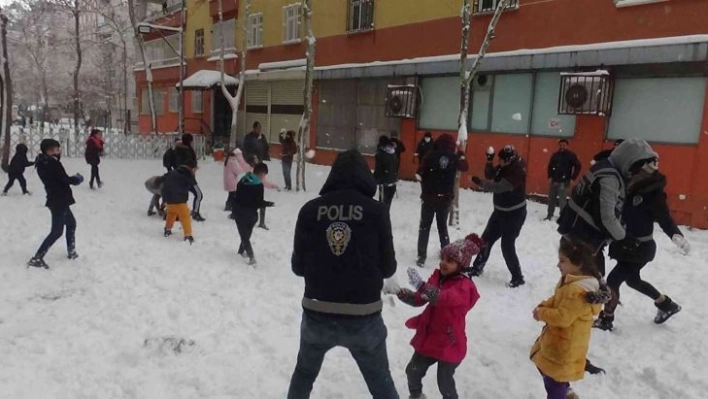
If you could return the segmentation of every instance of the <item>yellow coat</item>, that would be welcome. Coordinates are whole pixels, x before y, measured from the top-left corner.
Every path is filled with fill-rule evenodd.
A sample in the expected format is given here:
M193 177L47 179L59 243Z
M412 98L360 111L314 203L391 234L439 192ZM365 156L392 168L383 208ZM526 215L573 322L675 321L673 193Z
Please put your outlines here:
M568 275L557 284L554 295L538 306L538 318L546 324L531 350L531 359L543 374L560 382L566 382L579 380L583 378L593 319L600 312L601 306L587 302L585 297L587 292L598 291L599 283L594 277Z

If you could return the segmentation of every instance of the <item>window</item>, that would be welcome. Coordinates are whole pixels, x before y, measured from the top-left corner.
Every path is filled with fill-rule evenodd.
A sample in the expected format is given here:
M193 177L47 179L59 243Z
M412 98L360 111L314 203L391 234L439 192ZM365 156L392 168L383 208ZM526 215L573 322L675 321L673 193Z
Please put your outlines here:
M194 56L197 57L202 56L205 54L204 31L203 29L199 29L195 31L194 52Z
M159 116L164 114L164 94L165 94L163 89L157 89L153 88L153 92L155 108L155 114Z
M221 33L223 29L224 53L235 53L236 48L235 44L236 40L236 23L235 19L231 19L218 23L214 23L212 31L211 30L212 55L219 54L222 46L221 37Z
M470 111L471 123L470 125L472 130L488 131L489 127L491 100L494 79L493 75L480 75L476 77L471 89L472 100L471 101L472 107ZM486 79L483 85L478 83L483 76Z
M422 79L421 86L422 93L420 107L419 126L421 129L458 130L460 94L460 77L433 77Z
M494 12L498 4L502 0L475 0L474 7L474 13L487 13ZM508 0L507 9L514 9L518 8L519 4L519 0Z
M571 137L574 135L576 118L574 115L558 115L558 99L560 83L560 72L545 72L536 74L536 81L534 87L534 99L532 117L532 128L531 133L535 135L541 135L561 137Z
M624 139L636 137L649 141L671 143L694 144L699 141L705 96L706 77L690 77L688 78L671 78L617 79L614 93L612 114L609 122L608 139Z
M169 89L169 112L175 113L174 112L179 112L179 93L177 89L173 87Z
M529 133L529 116L531 108L533 79L532 74L506 74L495 76L492 109L491 132L525 134Z
M348 32L355 32L371 30L374 26L374 0L349 0Z
M247 47L248 49L255 48L259 48L263 46L263 13L258 13L249 15L248 28L248 38Z
M203 99L202 97L203 93L200 91L191 91L191 98L192 100L191 105L191 109L193 113L202 113L202 103Z
M300 27L300 4L293 4L283 8L283 43L289 43L298 42L301 40Z

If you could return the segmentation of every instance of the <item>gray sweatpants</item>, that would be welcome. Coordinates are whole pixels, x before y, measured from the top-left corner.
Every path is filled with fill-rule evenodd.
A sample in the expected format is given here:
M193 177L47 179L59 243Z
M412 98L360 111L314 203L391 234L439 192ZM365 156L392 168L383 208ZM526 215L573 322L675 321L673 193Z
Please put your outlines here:
M561 213L563 209L566 206L569 186L569 183L565 182L551 182L549 190L548 199L548 212L547 214L548 218L552 218L554 214L556 206L558 205Z

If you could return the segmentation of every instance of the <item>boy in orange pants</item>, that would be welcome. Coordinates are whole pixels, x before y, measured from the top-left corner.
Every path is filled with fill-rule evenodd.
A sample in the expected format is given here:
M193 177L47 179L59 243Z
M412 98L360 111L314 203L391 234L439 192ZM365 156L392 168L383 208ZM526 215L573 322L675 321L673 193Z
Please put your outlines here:
M190 210L187 204L190 188L196 184L194 177L194 172L196 168L196 164L192 161L188 161L186 165L181 165L166 175L164 181L162 188L162 195L163 203L166 204L166 222L164 230L164 236L169 237L172 233L172 228L178 216L184 233L184 240L192 244L194 241L192 234L191 217Z

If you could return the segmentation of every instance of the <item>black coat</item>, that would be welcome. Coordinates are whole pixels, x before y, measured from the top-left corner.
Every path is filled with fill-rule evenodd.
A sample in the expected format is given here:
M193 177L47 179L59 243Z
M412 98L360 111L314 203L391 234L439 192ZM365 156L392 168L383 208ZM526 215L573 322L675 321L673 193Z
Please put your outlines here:
M18 144L16 147L16 151L9 165L8 173L13 174L24 174L25 168L34 165L34 162L28 161L27 155L28 149L26 145L22 144Z
M256 132L250 132L245 136L244 141L243 155L246 162L253 165L255 162L256 157L259 163L264 160L270 160L267 156L269 150L267 140Z
M380 301L383 279L391 277L395 272L397 266L394 249L390 218L386 205L373 199L376 191L376 183L361 154L355 151L349 151L339 155L320 193L320 197L306 203L299 212L295 230L292 269L295 274L305 278L305 298L341 304L372 304Z
M193 165L197 166L197 157L193 147L182 144L180 144L175 147L174 156L176 167L184 165L189 165L189 163L193 163Z
M391 146L385 146L383 147L379 147L375 155L375 164L374 175L377 185L394 185L398 180L398 162L399 160L394 148Z
M237 185L237 189L233 198L232 209L251 210L255 212L259 209L265 206L264 195L264 187L260 178L251 172L248 172L240 179Z
M487 162L485 166L485 178L492 181L483 183L482 187L486 190L493 192L493 201L495 209L503 211L510 211L518 209L525 206L526 202L526 182L527 178L526 165L524 160L520 158L516 158L513 162L505 166L493 166L492 162Z
M196 183L191 171L188 167L181 165L174 170L166 174L162 187L162 199L165 204L174 204L187 203L189 196L189 191Z
M174 148L170 148L164 153L163 158L163 166L169 170L171 171L171 170L175 169L178 165L177 166L176 152Z
M559 151L553 154L549 162L547 171L548 175L548 178L557 183L568 183L572 180L576 180L581 170L581 164L576 155L572 151L566 150L564 151Z
M431 138L430 142L426 142L425 139L421 139L417 146L416 151L417 156L419 160L423 160L426 155L433 147L433 141Z
M85 157L87 164L94 165L100 165L100 158L103 153L103 141L99 139L94 140L91 136L86 142Z
M75 203L72 190L70 186L80 184L79 179L75 176L68 176L63 166L57 158L43 154L41 154L37 157L35 166L39 177L44 185L47 196L47 200L45 205L51 209L59 209L69 207Z
M428 153L428 154L420 165L417 172L421 179L422 192L421 199L428 204L434 206L449 206L454 197L454 187L456 172L464 172L468 170L468 163L461 152L455 153L455 141L451 136L443 135L436 142L436 148Z
M671 216L667 202L667 197L664 191L666 184L666 177L657 171L652 177L628 188L627 195L622 214L626 226L626 230L629 235L639 238L642 243L637 250L631 253L627 253L623 246L615 242L610 247L609 253L611 258L619 260L647 263L654 259L656 252L656 244L653 239L654 223L657 222L667 236L672 237L677 234L683 235Z

